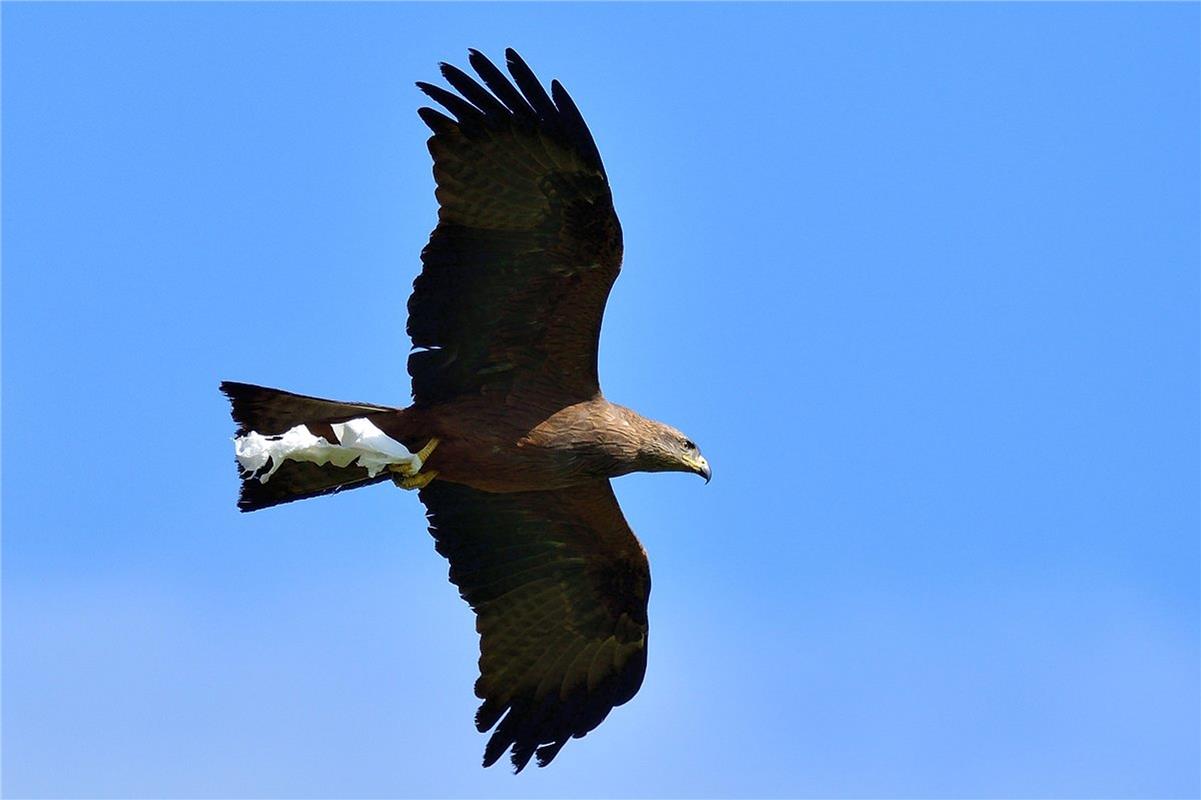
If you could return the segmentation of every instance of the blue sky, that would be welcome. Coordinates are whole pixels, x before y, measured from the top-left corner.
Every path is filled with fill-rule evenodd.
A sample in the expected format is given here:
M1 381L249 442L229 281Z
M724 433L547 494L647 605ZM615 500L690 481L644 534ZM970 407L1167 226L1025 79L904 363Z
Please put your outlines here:
M1198 5L593 5L3 5L3 789L9 796L476 796L1181 797L1199 794L1199 676L1199 103ZM616 482L625 513L649 550L654 578L649 671L641 693L546 770L479 769L484 738L473 730L476 635L425 530L418 498L386 486L240 516L221 378L247 380L335 398L404 403L404 306L436 208L415 82L476 46L498 58L508 44L572 91L601 146L625 229L626 265L608 308L600 356L607 396L682 428L702 445L716 476L635 475Z

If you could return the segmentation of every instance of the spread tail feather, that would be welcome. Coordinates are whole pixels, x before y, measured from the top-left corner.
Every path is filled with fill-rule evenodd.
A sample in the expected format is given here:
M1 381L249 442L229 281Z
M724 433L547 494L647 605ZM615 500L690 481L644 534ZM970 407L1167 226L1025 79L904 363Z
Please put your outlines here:
M253 431L266 435L279 435L298 425L313 422L333 423L383 412L393 412L397 409L370 404L338 402L245 383L223 381L219 388L231 402L231 413L241 435Z
M386 471L371 477L365 468L354 466L340 468L331 464L320 465L304 462L284 461L266 483L253 476L242 478L237 506L241 512L255 511L281 504L374 484L390 480L392 474Z
M219 386L229 401L239 437L254 433L269 437L281 435L303 424L311 435L336 445L338 441L331 425L361 418L379 418L382 413L395 420L398 409L368 404L332 401L249 384L225 381ZM373 484L389 480L392 474L386 469L372 476L366 468L356 464L340 467L331 462L323 464L285 459L278 465L267 463L274 468L266 482L259 479L267 470L247 471L241 462L236 462L242 479L238 507L243 512L253 511L293 501Z

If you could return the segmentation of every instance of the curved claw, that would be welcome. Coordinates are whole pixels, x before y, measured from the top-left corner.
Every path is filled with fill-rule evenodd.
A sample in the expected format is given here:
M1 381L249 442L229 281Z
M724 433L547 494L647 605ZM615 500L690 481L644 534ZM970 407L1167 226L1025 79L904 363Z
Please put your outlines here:
M402 476L398 474L393 476L393 482L400 488L408 490L415 490L422 489L437 477L438 473L436 470L429 470L408 476Z
M393 481L397 486L403 489L418 489L423 488L438 475L437 471L427 470L423 472L422 469L426 461L439 444L439 439L434 437L418 453L414 454L414 463L395 464L390 467Z

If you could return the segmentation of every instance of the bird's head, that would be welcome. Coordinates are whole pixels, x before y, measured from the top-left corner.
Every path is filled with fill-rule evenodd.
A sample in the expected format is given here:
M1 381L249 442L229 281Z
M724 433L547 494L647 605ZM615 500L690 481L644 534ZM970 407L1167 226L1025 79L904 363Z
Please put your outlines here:
M676 471L693 473L702 476L707 484L711 478L711 470L709 464L694 442L678 430L662 423L655 423L656 427L655 435L650 438L644 451L643 455L648 471Z

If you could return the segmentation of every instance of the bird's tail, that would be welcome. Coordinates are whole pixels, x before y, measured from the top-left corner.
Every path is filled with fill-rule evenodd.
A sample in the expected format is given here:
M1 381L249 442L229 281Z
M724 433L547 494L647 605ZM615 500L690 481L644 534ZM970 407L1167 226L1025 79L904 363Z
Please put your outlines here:
M220 384L220 389L230 401L232 417L237 425L235 444L239 473L242 479L238 508L243 511L252 511L292 501L336 492L389 480L392 473L387 469L372 469L355 462L356 452L339 453L338 430L345 436L348 429L367 421L375 433L379 432L372 421L384 423L391 432L402 415L399 409L366 404L332 401L249 384L225 381ZM281 447L287 444L300 456L280 458ZM305 456L316 452L318 457Z

